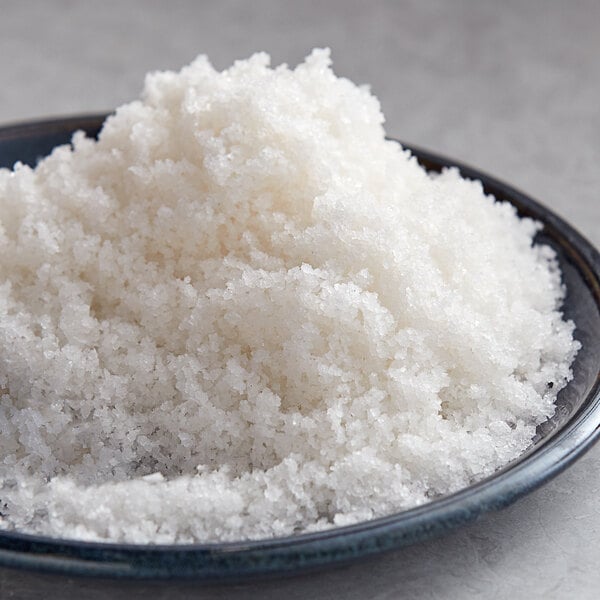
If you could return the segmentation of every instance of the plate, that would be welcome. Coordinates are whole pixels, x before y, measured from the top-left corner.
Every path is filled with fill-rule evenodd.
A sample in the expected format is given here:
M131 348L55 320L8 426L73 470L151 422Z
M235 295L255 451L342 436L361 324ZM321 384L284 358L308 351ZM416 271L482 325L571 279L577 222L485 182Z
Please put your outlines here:
M456 493L416 508L366 522L315 533L259 541L168 546L162 545L150 546L72 541L10 532L0 532L0 566L60 573L70 576L93 575L105 578L191 578L204 581L241 581L269 575L297 574L307 570L355 560L437 536L476 519L486 512L506 507L561 472L589 448L600 435L600 255L596 249L561 218L523 193L475 169L424 150L406 145L427 169L436 172L447 166L457 166L464 177L481 180L486 192L513 204L521 214L544 223L536 241L552 246L556 252L568 291L564 306L565 317L577 323L575 336L583 345L573 365L574 378L558 395L556 415L538 427L534 445L527 453L490 477ZM107 115L91 115L33 122L0 128L0 166L11 167L17 160L32 165L56 146L69 142L73 132L80 129L95 137Z

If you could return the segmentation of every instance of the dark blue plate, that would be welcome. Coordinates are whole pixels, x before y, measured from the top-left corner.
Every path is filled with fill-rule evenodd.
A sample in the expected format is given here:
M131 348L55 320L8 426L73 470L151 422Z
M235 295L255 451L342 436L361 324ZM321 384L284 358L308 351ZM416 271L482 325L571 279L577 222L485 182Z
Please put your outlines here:
M204 581L240 581L263 576L289 574L354 560L436 536L474 520L487 511L505 507L558 474L592 445L600 433L600 255L583 237L557 216L524 194L472 168L413 147L412 152L424 166L434 172L451 165L457 166L465 177L482 180L486 192L515 205L522 216L532 217L545 225L537 240L553 247L557 252L568 292L564 308L565 316L577 324L576 337L584 344L574 363L574 379L559 395L556 415L539 427L535 445L528 453L487 479L454 494L417 508L367 522L316 533L249 542L163 546L87 543L0 531L0 566L57 573L67 576L98 576L104 578L191 578ZM21 124L0 129L0 166L11 167L18 160L33 165L57 145L68 143L73 132L81 128L90 136L96 136L106 115L94 115Z

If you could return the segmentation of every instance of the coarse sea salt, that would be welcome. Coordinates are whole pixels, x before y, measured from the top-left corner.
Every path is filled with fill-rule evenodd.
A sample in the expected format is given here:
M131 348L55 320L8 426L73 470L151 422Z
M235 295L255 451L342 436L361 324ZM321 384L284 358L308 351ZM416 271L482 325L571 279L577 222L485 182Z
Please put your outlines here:
M379 103L369 91L333 74L327 50L316 50L297 68L270 68L267 54L257 54L220 73L202 56L180 72L153 73L147 76L142 99L120 107L106 122L97 142L79 133L32 169L22 165L0 172L0 490L2 527L71 538L149 543L182 543L269 537L357 522L415 506L468 485L517 457L529 446L537 425L553 413L556 394L571 377L570 366L579 346L559 310L564 292L553 251L531 243L539 225L517 217L513 207L485 195L479 182L463 180L455 169L429 175L407 151L385 137Z

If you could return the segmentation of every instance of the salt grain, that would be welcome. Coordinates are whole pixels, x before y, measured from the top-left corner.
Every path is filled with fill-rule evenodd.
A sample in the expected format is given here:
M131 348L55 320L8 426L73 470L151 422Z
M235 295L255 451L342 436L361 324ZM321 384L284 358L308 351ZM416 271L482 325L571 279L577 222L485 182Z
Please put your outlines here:
M179 543L267 537L348 524L405 509L460 489L512 460L529 446L537 425L553 413L555 396L571 377L570 365L579 346L559 311L564 292L553 252L531 244L538 225L484 194L480 183L463 180L454 169L430 176L395 142L385 140L379 103L367 90L332 74L327 50L315 50L301 66L270 68L268 55L258 54L218 74L203 56L181 71L149 74L142 99L121 107L106 122L97 142L77 133L71 147L59 147L33 170L23 165L0 171L0 472L3 527L64 537L146 543Z

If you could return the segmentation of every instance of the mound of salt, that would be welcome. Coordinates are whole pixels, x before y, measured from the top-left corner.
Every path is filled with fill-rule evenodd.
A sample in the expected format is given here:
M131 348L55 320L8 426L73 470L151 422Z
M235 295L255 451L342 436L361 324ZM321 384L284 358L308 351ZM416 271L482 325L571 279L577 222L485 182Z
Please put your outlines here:
M106 122L97 142L76 133L72 147L60 147L34 169L0 170L0 497L4 505L2 527L91 540L178 543L273 536L355 522L407 508L470 484L520 455L530 443L537 425L553 413L556 394L566 384L578 345L559 310L564 291L551 250L531 245L537 224L517 217L513 208L484 195L480 183L463 180L454 170L430 176L395 142L385 140L379 103L367 90L332 74L328 51L316 50L298 68L270 68L268 55L258 54L219 74L203 56L180 71L149 74L142 99L121 107Z

